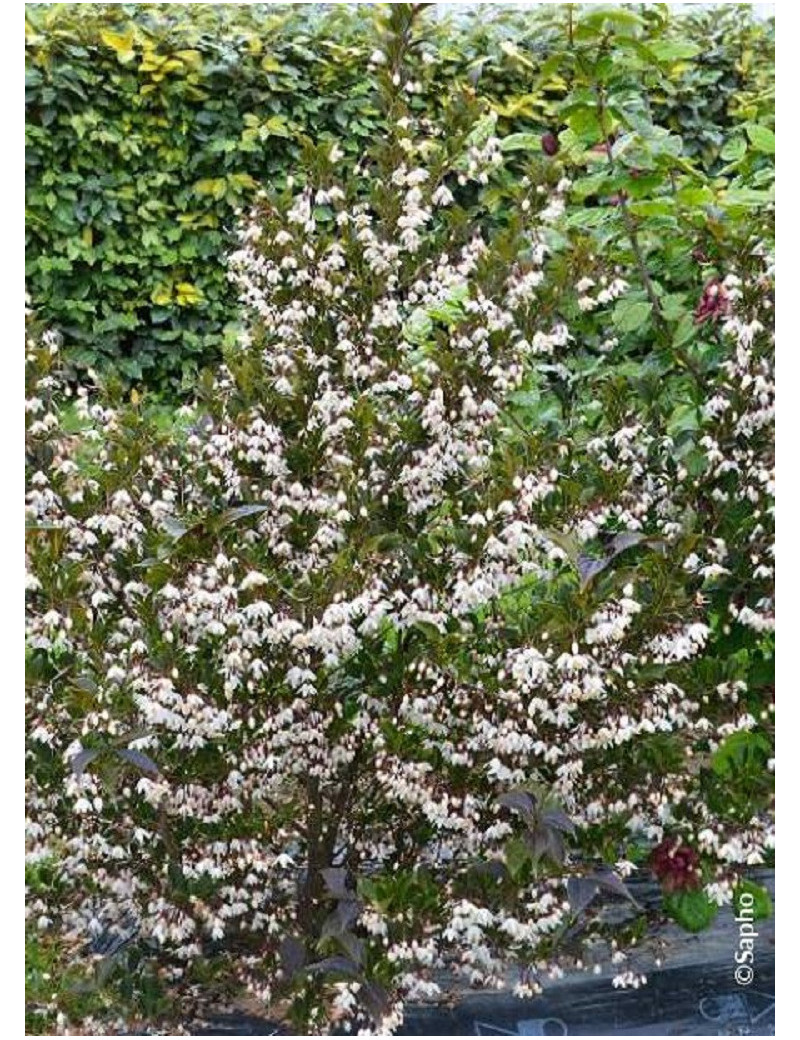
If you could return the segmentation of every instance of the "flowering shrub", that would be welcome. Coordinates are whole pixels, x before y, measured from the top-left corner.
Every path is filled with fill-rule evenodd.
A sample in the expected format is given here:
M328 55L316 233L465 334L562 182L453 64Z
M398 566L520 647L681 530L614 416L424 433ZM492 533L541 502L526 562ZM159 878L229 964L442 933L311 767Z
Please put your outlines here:
M626 965L625 936L597 912L607 898L633 901L624 879L648 861L665 888L667 910L689 929L730 901L742 871L771 857L772 452L772 278L768 218L732 207L728 230L716 236L716 294L701 269L680 313L648 276L646 211L607 207L616 222L606 250L587 248L587 230L571 221L575 187L549 148L515 181L504 227L485 230L509 150L465 97L452 100L444 133L402 102L403 46L379 56L394 132L352 169L335 146L306 147L302 178L260 196L244 217L230 267L246 320L241 341L167 432L151 420L146 401L118 402L78 389L72 406L81 430L67 433L57 342L32 332L28 345L29 565L29 837L31 862L55 871L55 881L33 890L28 907L34 925L121 964L130 953L183 993L242 985L309 1033L390 1031L401 1025L403 1001L436 998L449 971L474 984L537 992L542 978L583 961L594 939L612 934L617 985L640 980ZM642 351L638 325L653 329Z

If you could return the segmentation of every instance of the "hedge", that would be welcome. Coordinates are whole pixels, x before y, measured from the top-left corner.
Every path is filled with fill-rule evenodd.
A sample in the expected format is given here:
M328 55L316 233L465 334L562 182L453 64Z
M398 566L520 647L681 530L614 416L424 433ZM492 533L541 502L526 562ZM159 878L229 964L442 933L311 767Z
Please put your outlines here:
M384 13L378 5L159 5L29 4L26 25L27 287L40 317L64 335L67 357L75 370L91 367L171 393L190 386L201 366L215 361L234 333L237 305L224 262L237 214L259 183L280 187L296 167L303 139L338 141L349 160L382 132L370 60L380 43ZM571 5L547 5L532 13L484 5L479 13L453 22L431 16L416 59L425 64L424 91L412 98L414 111L436 115L457 84L469 83L497 112L502 133L558 131L553 114L569 88L548 60L571 32ZM683 134L685 154L699 156L713 172L728 126L743 115L754 118L769 101L774 29L731 5L725 12L696 13L690 36L707 42L701 55L675 66L673 83L652 97L660 123ZM642 5L661 47L681 47L678 36L671 37L665 5Z

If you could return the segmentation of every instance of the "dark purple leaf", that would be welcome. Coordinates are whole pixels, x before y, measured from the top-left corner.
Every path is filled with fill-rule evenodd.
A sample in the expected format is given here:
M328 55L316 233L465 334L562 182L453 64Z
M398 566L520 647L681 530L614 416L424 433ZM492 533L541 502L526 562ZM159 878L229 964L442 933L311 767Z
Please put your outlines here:
M98 986L103 986L107 983L113 972L119 963L119 956L116 952L102 958L95 966L95 981Z
M609 869L601 869L592 874L591 878L597 882L602 888L628 899L632 904L641 909L641 906L633 896L625 883L614 872Z
M357 899L347 899L341 901L324 922L321 933L322 937L333 936L339 937L356 922L361 911L362 905Z
M477 62L471 63L467 73L467 79L473 88L477 87L479 80L480 80L483 68L483 64L482 60Z
M147 755L140 751L132 749L121 749L116 752L119 757L135 766L143 773L155 776L159 776L159 769L155 762Z
M167 516L163 518L162 525L166 531L173 539L178 540L187 532L188 528L180 521L174 517Z
M542 822L565 833L574 834L575 830L575 826L573 822L562 809L555 808L545 810L541 815Z
M347 931L338 936L338 942L350 959L356 964L363 968L365 946L363 941L351 932Z
M321 870L321 874L325 882L328 893L332 896L339 899L347 898L349 895L346 885L347 877L347 869L340 867L329 867Z
M591 903L599 891L599 884L590 878L572 877L567 880L567 892L571 908L574 914L578 914L584 911Z
M520 814L530 826L533 824L535 811L535 802L532 796L528 792L518 789L500 795L497 801L501 805L514 811Z
M94 679L89 676L79 676L73 682L73 686L77 689L92 694L96 694L98 691L98 686Z
M604 570L613 557L608 556L597 558L590 557L582 553L577 557L577 570L583 586L585 586L598 574Z
M358 899L350 897L340 902L337 907L336 910L346 929L354 924L358 919L363 907L363 903Z
M559 831L540 825L524 836L534 858L537 859L546 856L559 865L563 864L565 857L565 847L563 839Z
M351 960L346 957L337 955L323 959L308 966L305 970L310 974L340 974L352 977L358 977L359 973L357 966Z
M70 762L70 766L76 777L80 778L88 765L101 753L100 749L84 749L76 755Z
M647 536L640 532L634 532L626 531L618 534L614 537L611 543L610 548L612 556L616 556L631 547L640 543L645 540Z
M284 970L289 977L293 976L305 964L306 958L306 951L305 946L298 938L291 936L286 936L280 944L279 952Z
M473 869L475 874L487 875L496 879L502 879L507 873L507 869L504 863L499 860L488 860L474 865Z
M225 510L220 517L218 523L218 527L223 527L236 522L241 519L260 514L269 508L266 504L254 503L248 503Z
M390 1007L390 1000L388 992L381 984L371 981L365 981L359 991L359 996L362 1000L367 1011L376 1023L381 1021L386 1015Z
M189 432L197 436L209 435L214 430L214 422L211 416L207 415L200 415L195 422L189 428Z
M632 532L626 531L615 535L608 547L609 551L602 557L591 557L583 553L578 555L576 566L584 589L595 576L600 573L623 552L632 547L648 540L648 536L640 532Z
M546 831L548 839L548 854L553 861L559 865L563 865L566 857L566 849L564 840L560 832L556 830L547 828Z

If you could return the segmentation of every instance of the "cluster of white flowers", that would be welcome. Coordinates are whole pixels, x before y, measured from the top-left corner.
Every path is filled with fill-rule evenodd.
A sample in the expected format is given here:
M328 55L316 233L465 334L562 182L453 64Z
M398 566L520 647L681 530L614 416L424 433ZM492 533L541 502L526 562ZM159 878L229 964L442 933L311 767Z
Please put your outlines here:
M591 311L600 306L607 305L617 299L625 293L629 287L629 283L620 277L614 277L610 282L607 276L601 275L598 283L593 278L586 276L580 279L575 286L575 290L579 294L578 305L582 311ZM590 290L596 290L596 295L590 295Z

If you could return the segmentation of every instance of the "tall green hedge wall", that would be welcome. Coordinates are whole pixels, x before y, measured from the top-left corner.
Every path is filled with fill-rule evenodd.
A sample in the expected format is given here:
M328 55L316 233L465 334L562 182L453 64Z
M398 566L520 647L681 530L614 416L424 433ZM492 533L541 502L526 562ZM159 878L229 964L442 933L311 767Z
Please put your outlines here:
M26 6L27 277L29 294L40 316L63 333L69 357L78 369L90 366L169 392L189 384L200 365L214 362L236 322L236 300L226 276L224 259L237 215L258 182L281 182L292 170L302 137L336 140L354 157L381 131L381 119L369 73L369 60L380 41L380 12L371 5L304 5L57 4ZM496 108L501 133L555 130L557 104L566 89L546 60L565 34L569 4L519 13L504 5L481 5L475 13L453 23L428 13L426 90L414 102L435 117L441 97L466 82ZM691 16L705 48L658 101L660 121L683 134L685 146L711 170L737 105L752 100L771 77L772 29L727 4L723 10Z

